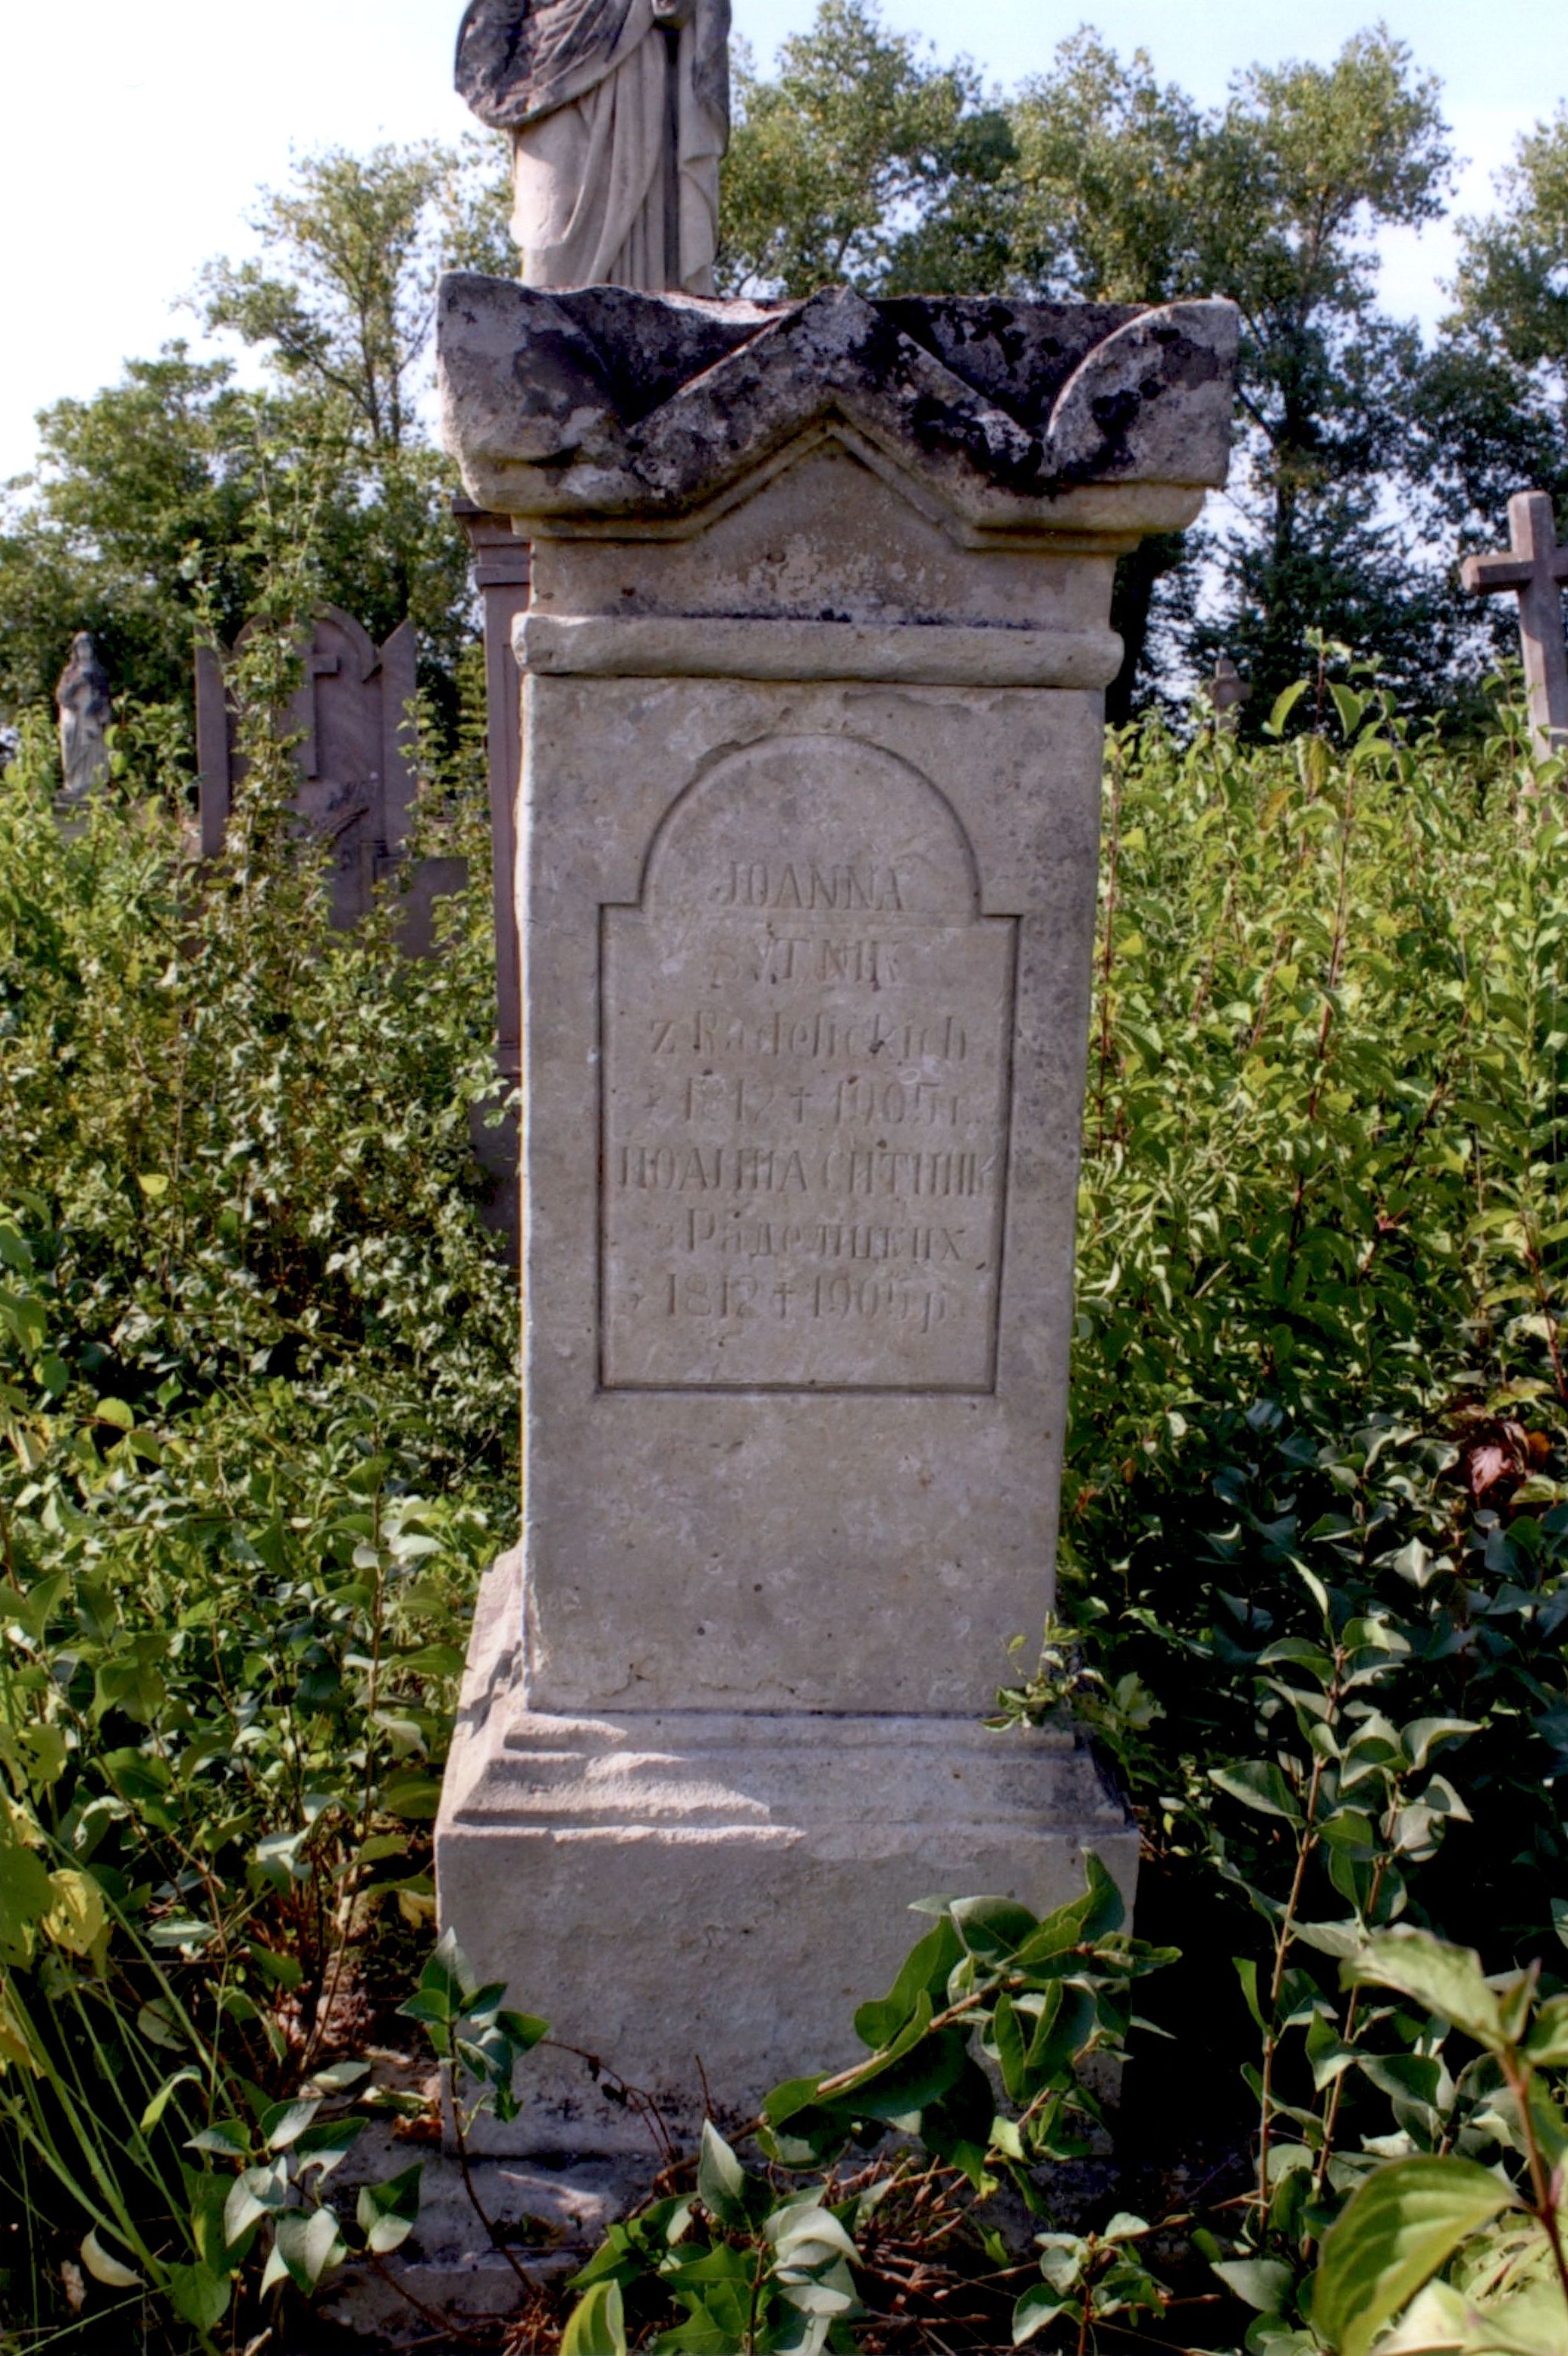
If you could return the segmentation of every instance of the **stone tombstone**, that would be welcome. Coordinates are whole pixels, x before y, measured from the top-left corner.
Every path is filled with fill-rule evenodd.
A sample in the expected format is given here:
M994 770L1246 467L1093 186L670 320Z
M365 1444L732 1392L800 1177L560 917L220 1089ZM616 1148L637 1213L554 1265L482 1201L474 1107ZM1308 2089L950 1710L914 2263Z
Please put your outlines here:
M91 634L82 631L73 637L69 659L55 689L63 785L58 800L61 809L72 809L84 803L111 773L106 732L113 718L111 684Z
M412 623L404 622L379 649L354 616L327 605L314 617L309 641L302 649L304 677L279 723L283 732L296 738L297 808L302 826L331 845L333 920L347 928L369 912L374 886L396 867L408 830L416 778L407 737L409 709L417 689L417 643ZM222 654L214 647L201 647L197 657L197 721L202 855L214 859L221 853L239 771L233 712L225 690ZM411 932L429 933L429 886L441 878L421 877L406 922Z
M1079 1889L1090 1847L1131 1891L1136 1832L1072 1730L985 1729L1014 1636L1033 1641L1051 1606L1071 1332L1073 1236L1096 890L1104 693L1122 658L1108 619L1115 560L1146 533L1183 528L1227 473L1236 314L1218 301L1151 309L823 294L789 305L667 300L606 286L560 294L462 274L443 282L439 337L447 437L473 501L530 541L533 575L514 637L523 681L517 873L521 948L526 1507L522 1543L485 1580L436 1837L439 1907L477 1968L693 2127L708 2084L742 2119L779 2078L854 2058L853 2008L883 1991L918 1927L905 1910L927 1892L1011 1892L1043 1910ZM611 2151L638 2131L570 2057L540 2048L510 2149Z

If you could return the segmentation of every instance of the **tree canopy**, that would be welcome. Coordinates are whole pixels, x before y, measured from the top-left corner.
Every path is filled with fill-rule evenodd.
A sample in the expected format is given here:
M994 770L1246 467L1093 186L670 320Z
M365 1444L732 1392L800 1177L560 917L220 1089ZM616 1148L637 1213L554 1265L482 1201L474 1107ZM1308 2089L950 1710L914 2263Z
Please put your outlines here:
M1219 293L1239 304L1243 331L1232 486L1195 532L1151 541L1119 564L1114 614L1127 656L1109 704L1118 719L1155 694L1180 702L1221 647L1253 678L1253 723L1306 663L1315 632L1356 647L1413 708L1454 701L1509 637L1506 609L1477 610L1456 589L1458 554L1497 540L1508 492L1538 482L1568 501L1568 105L1524 137L1487 214L1463 221L1452 313L1430 347L1381 299L1379 238L1444 215L1453 166L1438 85L1381 25L1356 34L1329 63L1291 61L1239 71L1223 103L1207 107L1085 27L1010 91L888 23L874 0L822 0L810 29L784 42L770 72L740 47L719 267L722 292L791 298L838 281L877 294L955 292L1147 303ZM183 342L127 364L121 383L43 412L37 465L0 507L0 718L45 700L74 629L92 628L120 687L146 701L183 701L197 619L232 637L255 589L255 519L291 500L310 508L319 589L382 635L409 613L419 626L426 683L445 693L474 618L464 551L448 512L453 480L429 429L430 339L436 277L443 265L512 271L501 146L477 140L311 155L257 202L258 254L210 262L190 301L202 327L248 350L252 366Z

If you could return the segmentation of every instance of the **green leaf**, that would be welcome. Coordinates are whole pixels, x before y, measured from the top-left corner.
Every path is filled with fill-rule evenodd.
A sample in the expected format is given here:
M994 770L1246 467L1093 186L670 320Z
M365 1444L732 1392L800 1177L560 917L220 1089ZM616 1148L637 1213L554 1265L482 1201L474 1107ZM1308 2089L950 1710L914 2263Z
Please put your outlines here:
M1477 1722L1451 1718L1435 1717L1414 1720L1403 1728L1401 1738L1402 1747L1413 1770L1420 1771L1427 1765L1432 1751L1440 1742L1462 1740L1480 1730Z
M891 2045L903 2029L922 1995L929 1996L934 2003L944 1995L950 1975L965 1951L952 1920L944 1915L910 1951L887 1997L863 2004L854 2015L855 2034L873 2051Z
M1232 1959L1249 2012L1259 2029L1266 2032L1269 2025L1264 2014L1259 1990L1259 1967L1256 1958L1237 1957Z
M393 1665L400 1672L424 1677L450 1679L461 1676L464 1666L464 1655L457 1645L432 1643L421 1646L418 1650L397 1656Z
M1342 730L1347 739L1351 737L1360 724L1367 707L1367 700L1348 686L1339 682L1329 682L1329 691L1335 704Z
M1009 1996L1004 1992L997 1999L993 2021L992 2034L1005 2089L1011 2102L1021 2106L1029 2099L1029 2082L1025 2039L1019 2016Z
M0 1960L14 1965L25 1965L31 1952L31 1933L55 1903L48 1870L31 1848L0 1840Z
M241 2120L232 2118L217 2122L188 2140L185 2147L226 2158L245 2157L251 2149L251 2132Z
M254 1944L247 1949L248 1959L254 1963L265 1978L286 1992L293 1992L302 1986L304 1977L303 1968L296 1959Z
M703 2123L698 2178L698 2195L711 2215L725 2225L740 2225L745 2222L747 2174L731 2148L708 2118Z
M302 2178L308 2168L315 2167L325 2176L331 2173L346 2156L358 2137L366 2123L363 2119L350 2117L312 2125L298 2136L293 2147L298 2172Z
M1285 725L1296 703L1307 691L1308 681L1300 679L1287 688L1276 698L1264 733L1276 737L1283 734Z
M1491 2052L1501 2052L1507 2042L1498 1995L1488 1984L1478 1956L1472 1951L1445 1943L1418 1929L1402 1929L1372 1936L1360 1956L1347 1961L1340 1972L1345 1986L1375 1985L1395 1988L1467 2034Z
M382 1786L379 1797L380 1808L386 1813L406 1821L432 1821L439 1813L443 1787L440 1777L419 1772L406 1772L390 1777Z
M1032 2286L1022 2294L1014 2308L1011 2335L1013 2347L1021 2346L1060 2317L1068 2303L1068 2295L1043 2282Z
M228 2315L233 2286L230 2276L203 2263L172 2265L167 2271L170 2297L179 2316L203 2332L214 2332Z
M1007 1960L1040 1926L1038 1918L1028 1909L1013 1900L996 1897L978 1897L955 1901L949 1913L966 1951L985 1961Z
M1227 1794L1254 1811L1298 1825L1303 1821L1298 1801L1280 1768L1272 1762L1253 1762L1208 1770L1209 1780Z
M125 2289L144 2286L144 2278L131 2268L116 2259L103 2248L97 2231L93 2229L87 2233L80 2246L82 2261L91 2277L109 2287Z
M305 2094L325 2096L343 2093L358 2084L369 2074L370 2064L364 2060L347 2059L314 2071L303 2090Z
M357 2221L372 2253L382 2257L400 2247L418 2221L421 2197L422 2162L415 2164L397 2177L360 2187L357 2205Z
M1560 1996L1542 2002L1523 2048L1536 2066L1568 2067L1568 1996Z
M1317 2331L1338 2356L1365 2356L1382 2328L1445 2264L1470 2233L1518 2201L1507 2181L1465 2158L1419 2156L1393 2162L1377 2170L1355 2193L1325 2238L1312 2295L1312 2319Z
M1211 2270L1239 2299L1265 2316L1283 2315L1295 2286L1295 2271L1281 2260L1244 2259L1216 2262Z
M305 2098L272 2105L261 2120L261 2136L269 2151L277 2152L285 2150L294 2144L311 2124L321 2106L321 2098Z
M560 2342L560 2356L627 2356L623 2293L617 2281L602 2281L592 2286L571 2314Z
M1063 2077L1089 2040L1096 2021L1095 1999L1088 1988L1055 1980L1045 1990L1027 2056L1032 2094L1044 2084Z
M262 2278L263 2291L286 2276L307 2296L313 2293L323 2277L347 2255L335 2213L325 2206L312 2212L290 2211L276 2219L274 2245Z
M525 2054L549 2035L549 2022L542 2018L522 2014L507 2008L501 2008L496 2015L496 2022L519 2054Z
M100 1721L115 1708L141 1724L153 1725L167 1700L167 1687L159 1665L166 1651L165 1640L158 1634L142 1634L101 1664L95 1676L94 1716Z
M186 2083L202 2084L202 2074L193 2066L187 2066L167 2078L154 2094L142 2114L140 2126L142 2132L146 2135L158 2126L172 2097L180 2085Z
M235 2246L261 2218L281 2212L288 2196L287 2162L281 2159L271 2166L250 2167L243 2170L229 2191L223 2212L223 2229L227 2245Z

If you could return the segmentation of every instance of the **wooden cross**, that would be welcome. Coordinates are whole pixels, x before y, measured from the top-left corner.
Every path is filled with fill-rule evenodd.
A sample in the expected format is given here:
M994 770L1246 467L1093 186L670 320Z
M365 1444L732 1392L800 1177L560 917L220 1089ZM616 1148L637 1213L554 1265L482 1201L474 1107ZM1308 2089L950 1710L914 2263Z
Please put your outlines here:
M1560 588L1568 579L1568 547L1556 544L1552 499L1543 492L1529 491L1513 494L1509 502L1510 552L1466 558L1460 570L1463 586L1475 594L1516 592L1532 737L1539 758L1568 744L1568 642L1565 638Z

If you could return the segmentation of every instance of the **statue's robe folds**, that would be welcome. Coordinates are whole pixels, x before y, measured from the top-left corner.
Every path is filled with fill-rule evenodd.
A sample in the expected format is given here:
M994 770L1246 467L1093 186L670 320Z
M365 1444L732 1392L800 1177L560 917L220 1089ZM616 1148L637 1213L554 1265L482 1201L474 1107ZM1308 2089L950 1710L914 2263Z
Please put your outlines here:
M717 239L719 165L727 141L729 0L697 0L692 20L671 33L656 21L653 0L472 0L458 37L457 88L482 120L512 134L516 201L513 224L526 283L546 288L602 284L710 295Z

